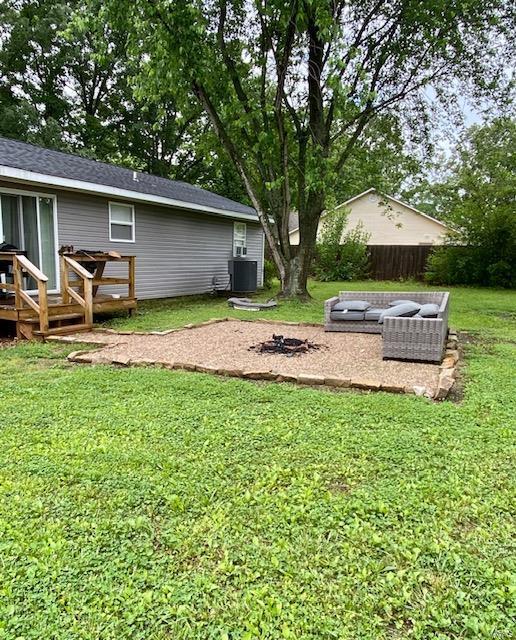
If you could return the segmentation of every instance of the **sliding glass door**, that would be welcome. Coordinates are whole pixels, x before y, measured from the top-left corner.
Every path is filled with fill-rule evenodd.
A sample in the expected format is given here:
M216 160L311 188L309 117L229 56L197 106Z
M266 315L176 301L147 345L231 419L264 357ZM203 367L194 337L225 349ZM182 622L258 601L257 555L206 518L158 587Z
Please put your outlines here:
M57 285L56 270L56 246L54 216L54 199L47 197L38 197L39 213L39 238L41 257L41 263L40 268L46 274L49 279L49 289L55 289Z
M36 265L48 278L48 290L55 290L57 286L55 219L55 201L53 197L7 193L0 190L0 242L5 242L26 251L28 259Z
M2 233L0 233L0 242L4 242L20 248L21 242L19 220L19 208L18 197L14 195L1 194L0 199L0 229Z

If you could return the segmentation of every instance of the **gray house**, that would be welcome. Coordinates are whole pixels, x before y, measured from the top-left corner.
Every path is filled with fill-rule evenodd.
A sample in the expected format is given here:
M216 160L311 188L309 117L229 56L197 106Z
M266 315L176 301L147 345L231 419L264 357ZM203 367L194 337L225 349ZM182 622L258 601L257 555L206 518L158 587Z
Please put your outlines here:
M244 256L258 263L258 287L263 285L264 236L254 209L192 185L146 174L0 137L0 241L24 250L26 258L46 276L48 294L59 293L63 271L60 267L58 251L64 245L96 252L114 252L135 257L135 296L141 299L166 297L201 293L229 287L228 260L235 256ZM101 277L94 289L102 291L103 283Z

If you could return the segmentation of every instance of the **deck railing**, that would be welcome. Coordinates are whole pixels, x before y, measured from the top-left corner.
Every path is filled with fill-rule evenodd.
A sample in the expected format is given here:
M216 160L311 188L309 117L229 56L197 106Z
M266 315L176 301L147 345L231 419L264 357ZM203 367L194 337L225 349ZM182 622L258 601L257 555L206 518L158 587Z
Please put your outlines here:
M82 266L93 266L88 273L92 273L93 296L96 296L100 287L127 285L127 296L122 296L131 299L135 299L135 256L119 255L114 256L109 253L93 253L79 252L75 253L61 254L61 260L70 259ZM110 275L105 275L106 266L111 263L120 265L125 263L127 266L127 275L123 277L119 275L114 276Z
M61 292L62 304L69 304L72 299L83 308L84 316L84 324L89 325L93 325L93 275L74 259L63 254L60 258ZM72 282L70 280L70 270L76 275L77 279ZM80 290L77 292L73 287L75 286Z
M39 328L42 333L47 333L49 326L48 301L48 294L47 289L48 277L26 257L24 255L14 254L12 258L13 266L14 285L7 285L3 282L0 287L9 290L14 291L16 309L23 309L25 304L30 307L38 314L39 322ZM24 286L24 274L30 275L37 284L38 295L37 300L33 297L29 295Z
M93 311L127 309L130 313L136 308L135 287L135 256L121 256L115 252L86 254L85 252L60 254L60 295L48 297L48 277L21 252L8 251L0 252L0 313L2 318L17 321L17 334L30 339L37 334L44 336L54 333L62 333L76 326L79 331L93 326ZM109 276L104 273L107 262L122 263L127 264L127 277ZM97 296L98 288L111 286L127 285L127 295L114 294L112 298L106 294ZM84 320L82 324L74 322L68 325L61 325L64 321L76 320L82 316Z

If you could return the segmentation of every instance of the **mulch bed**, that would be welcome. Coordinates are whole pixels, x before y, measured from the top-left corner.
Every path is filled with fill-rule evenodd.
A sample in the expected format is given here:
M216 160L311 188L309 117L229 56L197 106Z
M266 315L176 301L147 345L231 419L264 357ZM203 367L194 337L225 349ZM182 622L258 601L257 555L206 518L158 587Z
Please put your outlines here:
M304 384L323 384L335 387L345 387L415 393L432 397L437 390L439 378L439 366L434 364L382 360L382 339L380 335L372 334L325 332L323 327L318 325L296 325L292 323L279 323L229 320L209 322L183 329L147 334L124 332L94 332L65 337L64 340L103 345L99 350L71 355L76 361L125 365L158 365L247 378L297 382ZM315 343L319 348L292 356L274 353L260 353L250 347L272 339L273 333Z

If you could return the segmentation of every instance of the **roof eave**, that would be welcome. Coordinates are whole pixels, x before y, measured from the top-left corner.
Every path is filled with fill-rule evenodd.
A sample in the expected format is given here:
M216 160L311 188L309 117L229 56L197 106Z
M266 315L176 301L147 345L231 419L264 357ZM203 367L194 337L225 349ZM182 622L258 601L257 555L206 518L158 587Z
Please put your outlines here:
M388 199L411 210L415 213L443 227L444 229L449 230L449 226L437 219L427 214L404 202L386 194L379 192L374 188L369 188L369 189L355 196L336 206L335 210L346 206L371 192L376 192ZM289 235L299 230L299 226L289 231ZM325 215L327 211L322 211L321 218Z
M0 178L8 178L24 183L33 183L46 185L72 191L123 198L136 201L188 210L230 218L255 222L259 222L256 215L217 208L150 194L94 183L18 169L4 165L0 165Z

